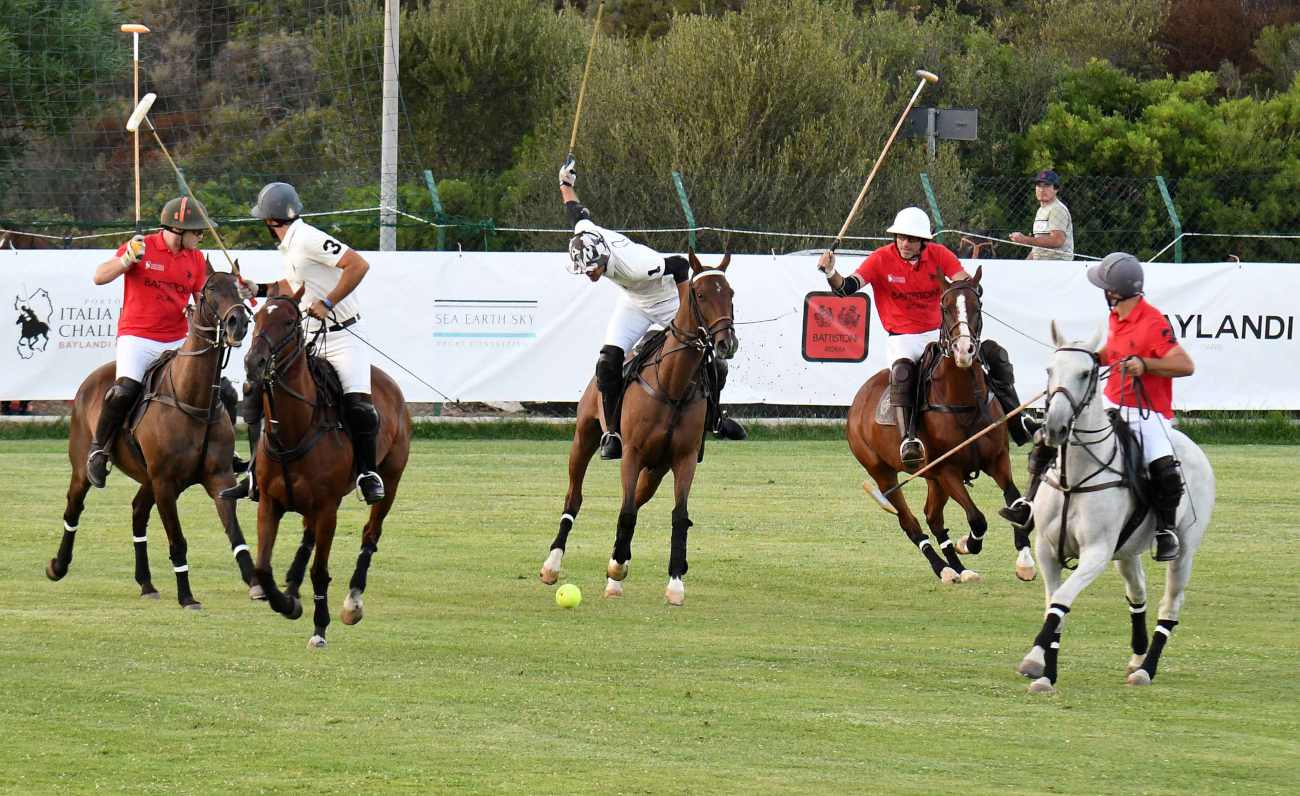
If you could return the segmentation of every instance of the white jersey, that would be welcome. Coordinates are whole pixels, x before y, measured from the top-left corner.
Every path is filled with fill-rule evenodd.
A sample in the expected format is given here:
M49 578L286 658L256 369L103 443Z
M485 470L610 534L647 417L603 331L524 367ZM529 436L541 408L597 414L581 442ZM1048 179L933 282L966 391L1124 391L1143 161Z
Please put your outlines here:
M305 312L315 301L325 299L338 283L343 272L337 265L350 247L298 218L290 225L278 248L285 256L285 278L293 291L305 286L299 309ZM333 310L335 321L340 323L357 316L361 310L354 292L337 303Z
M592 232L602 236L612 253L604 275L621 287L633 304L653 314L661 311L670 305L675 310L679 302L679 293L673 276L666 272L664 257L650 247L636 243L620 233L600 227L587 219L582 219L574 227L575 233Z

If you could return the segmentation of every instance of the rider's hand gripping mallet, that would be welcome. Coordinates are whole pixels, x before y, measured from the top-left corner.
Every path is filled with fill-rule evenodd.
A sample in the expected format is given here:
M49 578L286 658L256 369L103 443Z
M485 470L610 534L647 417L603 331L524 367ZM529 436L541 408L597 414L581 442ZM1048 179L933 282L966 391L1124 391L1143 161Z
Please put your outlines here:
M141 123L147 124L161 150L171 166L183 183L185 178L158 135L157 131L148 116L148 112L156 100L157 95L151 91L143 97L131 115L126 125L126 130L130 132L137 132ZM231 267L232 271L236 276L240 277L239 265L230 255L201 203L195 203L208 229L213 235Z
M876 486L867 481L863 483L864 491L878 503L882 509L891 514L897 514L897 509L888 501L888 496L898 490L911 481L922 476L927 472L958 452L962 450L996 428L1004 424L1013 417L1019 414L1038 400L1046 395L1047 391L1043 390L1005 415L929 464L882 493Z
M862 203L886 155L916 102L925 86L931 83L937 83L939 79L937 75L925 70L916 70L915 74L920 80L909 101L899 118L869 174L866 181L850 211L842 227L829 248L833 252L838 248L860 209Z
M573 157L580 116L596 41L599 30L604 0L601 0L598 6L580 88L576 106L568 151L569 157Z

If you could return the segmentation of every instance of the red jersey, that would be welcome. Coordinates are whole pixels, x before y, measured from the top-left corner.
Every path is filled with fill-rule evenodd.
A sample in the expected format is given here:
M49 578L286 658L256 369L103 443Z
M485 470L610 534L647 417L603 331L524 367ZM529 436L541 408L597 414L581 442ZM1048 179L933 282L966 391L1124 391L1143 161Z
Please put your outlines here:
M189 330L184 310L191 295L201 291L206 279L206 263L201 251L185 249L174 255L167 247L160 232L145 236L145 252L141 259L125 273L123 306L118 325L118 336L129 335L161 342L169 342L184 338ZM126 243L117 250L118 257L125 253Z
M926 332L939 328L942 322L940 303L942 288L935 276L936 264L950 278L963 270L958 258L942 244L930 242L925 245L915 265L903 260L894 244L874 250L854 272L863 285L872 284L876 308L884 329L891 334L910 334Z
M1109 316L1109 332L1105 347L1106 365L1112 365L1130 356L1138 356L1145 359L1165 357L1178 344L1172 328L1166 318L1142 297L1123 321L1113 310ZM1151 409L1168 418L1172 418L1172 378L1145 373L1138 377ZM1139 403L1131 377L1116 367L1110 372L1104 394L1111 402L1121 406L1138 407Z

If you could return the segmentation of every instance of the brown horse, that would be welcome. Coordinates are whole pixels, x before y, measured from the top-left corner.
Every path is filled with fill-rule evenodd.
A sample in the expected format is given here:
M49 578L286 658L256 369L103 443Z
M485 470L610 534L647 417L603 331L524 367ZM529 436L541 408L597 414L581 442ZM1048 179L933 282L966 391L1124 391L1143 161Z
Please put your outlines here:
M214 502L245 583L252 583L251 558L237 519L235 502L217 497L221 490L233 485L234 430L229 416L218 400L223 353L241 345L248 328L248 309L239 298L234 274L213 272L209 264L201 299L191 313L187 338L177 353L144 386L143 408L130 414L129 433L118 433L109 453L116 467L141 484L132 504L135 576L143 597L159 597L152 583L147 552L147 525L151 509L156 504L169 541L169 552L177 583L177 599L184 608L200 609L189 584L186 540L182 532L175 502L188 486L201 483ZM79 387L71 416L68 451L72 472L63 519L65 530L57 555L45 567L48 578L58 581L66 575L72 559L77 528L90 484L86 471L87 456L106 392L115 380L115 363L107 363L94 370Z
M924 475L928 489L924 511L928 526L944 556L940 557L909 508L901 490L887 491L898 484L898 473L904 469L898 454L901 430L893 424L894 412L877 413L881 399L888 401L889 373L884 369L873 375L858 391L849 412L846 432L851 450L897 511L901 529L929 562L935 574L945 583L979 580L979 574L963 566L956 552L978 554L988 525L966 489L966 482L982 471L990 475L1002 490L1007 506L1021 496L1011 474L1006 426L998 427ZM1004 414L1000 404L993 399L983 368L977 364L982 322L979 283L983 273L981 267L970 280L951 281L938 269L934 278L944 287L941 297L942 324L937 352L931 348L938 360L921 379L923 398L916 426L930 462L940 457ZM971 532L955 548L943 523L943 508L951 496L963 507ZM1015 546L1028 550L1026 534L1017 532Z
M256 315L253 341L245 360L247 379L262 386L265 429L256 452L255 466L261 497L258 507L258 546L254 573L273 610L292 620L302 616L302 606L298 596L309 556L315 551L311 574L314 596L314 632L308 646L323 647L330 618L327 597L329 560L341 499L354 488L353 445L340 424L340 395L319 386L308 361L308 345L298 306L302 291L284 296L274 287L263 309ZM377 470L385 485L386 497L371 507L369 520L364 527L360 551L340 619L349 626L361 621L368 570L409 457L412 420L400 388L386 373L372 366L373 401L382 421L376 445ZM287 574L285 593L276 586L271 569L272 553L281 519L288 510L304 516L304 536Z
M622 498L615 543L607 569L606 597L621 597L631 555L631 544L639 508L651 499L668 470L673 470L675 494L666 598L671 605L683 605L684 599L683 577L687 571L688 501L706 422L708 382L714 356L730 360L738 348L733 319L733 291L724 275L730 259L727 254L717 268L706 268L690 252L691 278L683 285L685 294L659 351L643 364L624 394L620 413L623 442L621 466ZM578 405L577 427L569 456L569 487L558 532L539 577L549 585L558 581L567 538L582 504L582 483L601 436L599 394L593 379L587 386Z

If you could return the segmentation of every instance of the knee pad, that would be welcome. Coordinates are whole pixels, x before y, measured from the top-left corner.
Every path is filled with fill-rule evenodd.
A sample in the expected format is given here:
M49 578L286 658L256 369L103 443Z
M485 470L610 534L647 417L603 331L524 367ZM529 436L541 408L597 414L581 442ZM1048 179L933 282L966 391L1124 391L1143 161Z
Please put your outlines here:
M725 387L729 372L729 368L726 361L721 359L713 359L716 388L719 392Z
M980 351L982 359L986 364L989 374L996 380L1010 384L1014 384L1014 371L1007 351L994 340L986 340L981 343Z
M618 346L606 345L600 351L597 362L595 372L597 387L603 392L617 391L621 385L624 350Z
M1057 448L1045 444L1039 443L1032 448L1028 456L1028 470L1032 478L1042 475L1050 465L1057 455Z
M240 406L240 415L246 420L261 418L262 413L262 388L257 382L247 381L243 385L244 396Z
M127 377L123 377L116 380L106 393L104 399L106 403L132 402L141 393L142 383Z
M238 394L229 379L223 376L220 380L219 395L222 402L232 413L239 400Z
M1151 480L1162 494L1177 494L1181 496L1183 484L1177 460L1172 456L1165 456L1153 461L1147 466Z
M362 393L347 393L345 398L349 422L355 431L364 433L376 431L379 426L380 418L370 395Z
M916 363L908 359L900 359L891 364L890 371L891 398L896 406L901 401L910 403L917 372Z

